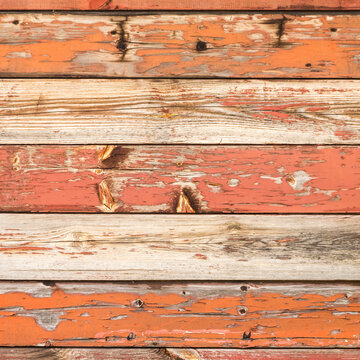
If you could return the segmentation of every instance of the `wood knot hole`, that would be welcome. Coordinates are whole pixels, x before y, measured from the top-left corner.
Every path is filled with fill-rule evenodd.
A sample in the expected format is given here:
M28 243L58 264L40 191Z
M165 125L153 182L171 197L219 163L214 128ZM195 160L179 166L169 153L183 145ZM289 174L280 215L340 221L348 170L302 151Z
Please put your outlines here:
M199 40L198 41L196 45L196 50L199 51L203 51L207 50L207 46L206 42Z
M144 307L144 303L141 299L137 299L132 302L132 306L136 308L142 308Z
M18 25L19 24L19 20L15 20L12 22L14 25Z
M248 289L249 288L245 285L242 285L240 288L241 291L246 292Z
M129 341L130 341L136 338L136 335L135 334L131 332L131 333L128 334L127 339Z

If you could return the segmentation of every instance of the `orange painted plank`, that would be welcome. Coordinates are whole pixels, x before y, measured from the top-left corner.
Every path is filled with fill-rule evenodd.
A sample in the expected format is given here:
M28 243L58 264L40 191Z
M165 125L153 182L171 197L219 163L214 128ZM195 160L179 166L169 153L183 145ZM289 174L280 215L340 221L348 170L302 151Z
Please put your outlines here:
M160 283L135 284L89 283L31 283L5 282L0 284L0 335L0 346L81 346L170 347L221 347L225 348L240 347L342 347L359 348L360 310L360 286L348 284L270 283L182 283L178 284Z
M347 146L153 146L0 146L0 207L1 211L70 212L123 212L141 213L162 212L166 213L185 212L208 213L220 212L289 213L315 213L324 212L355 213L360 211L360 190L359 186L360 164L360 147Z
M360 24L360 15L356 13L340 14L282 14L278 13L248 14L151 14L127 16L14 13L0 15L0 76L75 76L138 77L192 77L297 78L324 78L343 77L360 78L359 56Z
M92 360L194 360L294 360L359 360L359 351L351 349L265 349L248 349L244 350L240 349L203 349L181 348L141 349L143 348L116 348L118 349L98 348L35 348L0 348L0 355L2 360L61 359Z
M359 0L263 0L200 0L195 1L191 0L31 0L2 0L0 3L0 10L325 10L351 10L360 9L360 4Z

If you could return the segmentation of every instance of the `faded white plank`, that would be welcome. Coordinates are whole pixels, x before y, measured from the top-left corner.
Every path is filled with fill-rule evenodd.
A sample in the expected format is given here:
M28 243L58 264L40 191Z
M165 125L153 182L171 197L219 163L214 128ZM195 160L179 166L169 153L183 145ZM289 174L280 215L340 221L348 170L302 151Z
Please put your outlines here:
M67 214L0 214L1 247L0 252L0 279L39 280L47 279L64 280L251 280L360 280L360 216L320 215L309 216L295 215L158 215L130 215L108 214L97 215Z
M231 144L282 144L343 144L360 143L360 89L358 82L349 80L300 81L224 80L69 80L0 80L0 144L76 144L137 143L160 144L166 143Z

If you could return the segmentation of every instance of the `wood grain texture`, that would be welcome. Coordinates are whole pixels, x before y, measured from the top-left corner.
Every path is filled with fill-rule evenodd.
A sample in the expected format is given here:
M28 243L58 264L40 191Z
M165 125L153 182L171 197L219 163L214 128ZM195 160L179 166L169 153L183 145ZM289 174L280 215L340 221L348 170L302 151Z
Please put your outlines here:
M203 0L194 1L190 0L31 0L2 0L0 3L0 10L360 10L360 4L358 0L270 0Z
M340 280L360 280L360 216L322 215L307 216L297 215L199 215L195 216L179 215L62 214L0 214L0 279L5 280L192 280Z
M128 16L73 15L30 13L13 13L0 15L0 76L52 76L161 77L242 77L294 78L299 77L320 78L343 77L360 78L360 68L359 63L360 15L356 13L344 14L233 14L229 15L209 14L152 14Z
M360 308L360 286L348 284L298 284L284 283L280 284L238 283L183 283L179 284L159 283L138 284L84 283L28 283L1 282L0 293L1 308L0 337L1 345L10 346L86 346L165 347L239 347L243 348L264 346L277 347L342 347L359 348Z
M179 212L202 213L239 213L243 212L266 213L356 213L360 211L360 190L359 186L360 164L360 148L346 146L167 146L46 146L0 146L0 211L69 212L175 213Z
M0 80L0 144L103 144L109 143L186 144L346 144L360 144L360 88L357 81L345 80L305 81L221 80L74 80L23 80Z
M303 349L299 350L295 349L258 349L254 350L250 349L202 349L180 348L163 348L159 349L151 348L144 349L140 348L122 348L112 349L104 348L100 349L96 348L91 349L87 348L38 348L0 348L0 355L2 360L24 360L39 359L56 360L65 359L88 360L265 360L359 360L359 351L351 349Z

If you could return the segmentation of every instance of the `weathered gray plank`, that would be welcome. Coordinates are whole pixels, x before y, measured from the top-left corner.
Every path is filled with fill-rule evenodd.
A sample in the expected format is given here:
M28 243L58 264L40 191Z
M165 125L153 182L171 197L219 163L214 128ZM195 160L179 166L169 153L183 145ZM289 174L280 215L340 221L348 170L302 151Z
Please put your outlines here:
M64 144L149 143L250 144L276 143L303 144L345 144L360 143L360 89L356 81L286 81L236 80L231 81L215 80L79 80L0 80L0 144L39 144L43 143Z
M249 215L138 215L25 214L0 214L1 247L0 252L0 279L37 280L47 279L68 280L242 280L360 280L360 216L309 216L293 215L289 216Z

